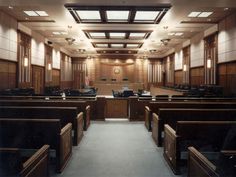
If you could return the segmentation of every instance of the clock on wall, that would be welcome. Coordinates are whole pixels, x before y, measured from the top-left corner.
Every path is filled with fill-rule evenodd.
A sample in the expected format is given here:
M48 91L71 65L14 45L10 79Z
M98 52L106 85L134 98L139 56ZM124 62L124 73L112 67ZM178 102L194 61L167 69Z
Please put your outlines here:
M120 73L120 69L119 68L115 68L114 71L115 74L119 74Z

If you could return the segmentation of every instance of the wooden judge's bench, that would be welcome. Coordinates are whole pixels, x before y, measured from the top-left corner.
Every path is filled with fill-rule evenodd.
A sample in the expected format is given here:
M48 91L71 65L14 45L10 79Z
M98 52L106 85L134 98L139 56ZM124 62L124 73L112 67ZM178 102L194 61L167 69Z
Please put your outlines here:
M132 90L137 93L138 89L144 89L144 84L140 82L141 83L136 82L138 83L133 83L126 81L121 82L113 81L97 81L99 82L95 82L94 85L95 88L99 88L98 89L97 95L112 95L112 90L124 90L122 89L127 88Z

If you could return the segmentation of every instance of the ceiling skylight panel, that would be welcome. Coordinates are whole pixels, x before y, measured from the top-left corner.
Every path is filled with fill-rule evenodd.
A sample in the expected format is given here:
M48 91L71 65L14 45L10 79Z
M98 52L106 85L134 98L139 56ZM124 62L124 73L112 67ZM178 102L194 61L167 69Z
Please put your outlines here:
M126 47L129 48L138 48L140 44L127 44Z
M138 33L130 33L130 37L133 38L144 38L146 34L147 33L140 33L136 32Z
M134 21L155 21L155 20L159 14L161 12L157 11L137 11L135 15L135 17Z
M111 47L114 48L123 48L124 46L124 44L111 44Z
M213 12L203 12L199 15L197 16L199 17L206 17L210 16Z
M108 44L95 44L96 47L101 48L108 48Z
M187 16L190 17L196 17L202 12L192 12Z
M105 38L106 37L104 32L90 32L89 35L93 38Z
M99 11L91 10L78 10L76 11L79 17L82 21L93 21L93 20L97 21L101 21L101 17Z
M40 16L34 11L25 11L23 12L29 16Z
M126 33L125 33L111 32L110 34L109 32L110 38L125 38Z
M40 16L48 16L48 14L44 11L34 11Z
M127 22L129 17L129 11L106 11L107 18L108 22L117 22L115 21L119 22L123 22L121 21Z

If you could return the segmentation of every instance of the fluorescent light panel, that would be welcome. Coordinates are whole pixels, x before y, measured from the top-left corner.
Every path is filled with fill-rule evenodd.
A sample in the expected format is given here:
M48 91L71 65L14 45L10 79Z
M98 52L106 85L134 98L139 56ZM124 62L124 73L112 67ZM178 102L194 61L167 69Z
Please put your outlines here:
M116 21L120 21L118 22L126 21L127 23L129 16L129 11L106 11L107 18L109 22Z
M192 12L187 16L190 17L196 17L202 12Z
M133 38L144 38L146 34L147 33L130 33L130 37Z
M124 38L126 34L127 33L118 33L113 32L109 33L110 37L113 38Z
M29 16L40 16L34 11L25 11L23 12Z
M106 37L104 32L90 32L89 35L93 38L105 38Z
M192 12L187 16L190 17L208 17L212 14L214 13L212 12Z
M161 12L157 11L137 11L135 15L135 17L134 21L154 21L159 14Z
M44 11L34 11L40 16L48 16L48 14Z
M139 44L127 44L126 47L129 48L137 48L141 45Z
M111 47L114 48L123 48L124 46L124 44L111 44Z
M199 17L208 17L214 12L203 12L199 15L197 16Z
M79 16L80 19L83 20L93 20L100 21L101 19L101 17L99 11L91 10L78 10L76 11Z

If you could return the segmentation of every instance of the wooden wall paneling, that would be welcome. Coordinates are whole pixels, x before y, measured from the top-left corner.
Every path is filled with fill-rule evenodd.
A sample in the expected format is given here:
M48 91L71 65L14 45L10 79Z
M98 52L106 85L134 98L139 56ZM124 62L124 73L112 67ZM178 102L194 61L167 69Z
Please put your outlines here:
M201 67L197 67L193 68L190 69L190 75L191 85L194 86L198 86L204 84L204 68L202 65Z
M183 82L183 71L182 70L178 70L174 72L176 73L174 75L175 79L175 84L182 84Z
M217 84L218 84L223 87L224 95L229 96L235 96L236 94L236 61L233 62L225 63L218 64L217 75L218 80Z
M60 70L56 69L52 69L52 86L60 86Z
M45 77L44 77L45 75L44 70L45 68L40 66L32 65L32 85L35 91L35 94L43 94L44 92Z
M17 84L16 73L17 69L15 68L17 68L17 64L16 62L12 62L4 60L0 60L0 79L1 83L0 85L0 89L15 88Z

